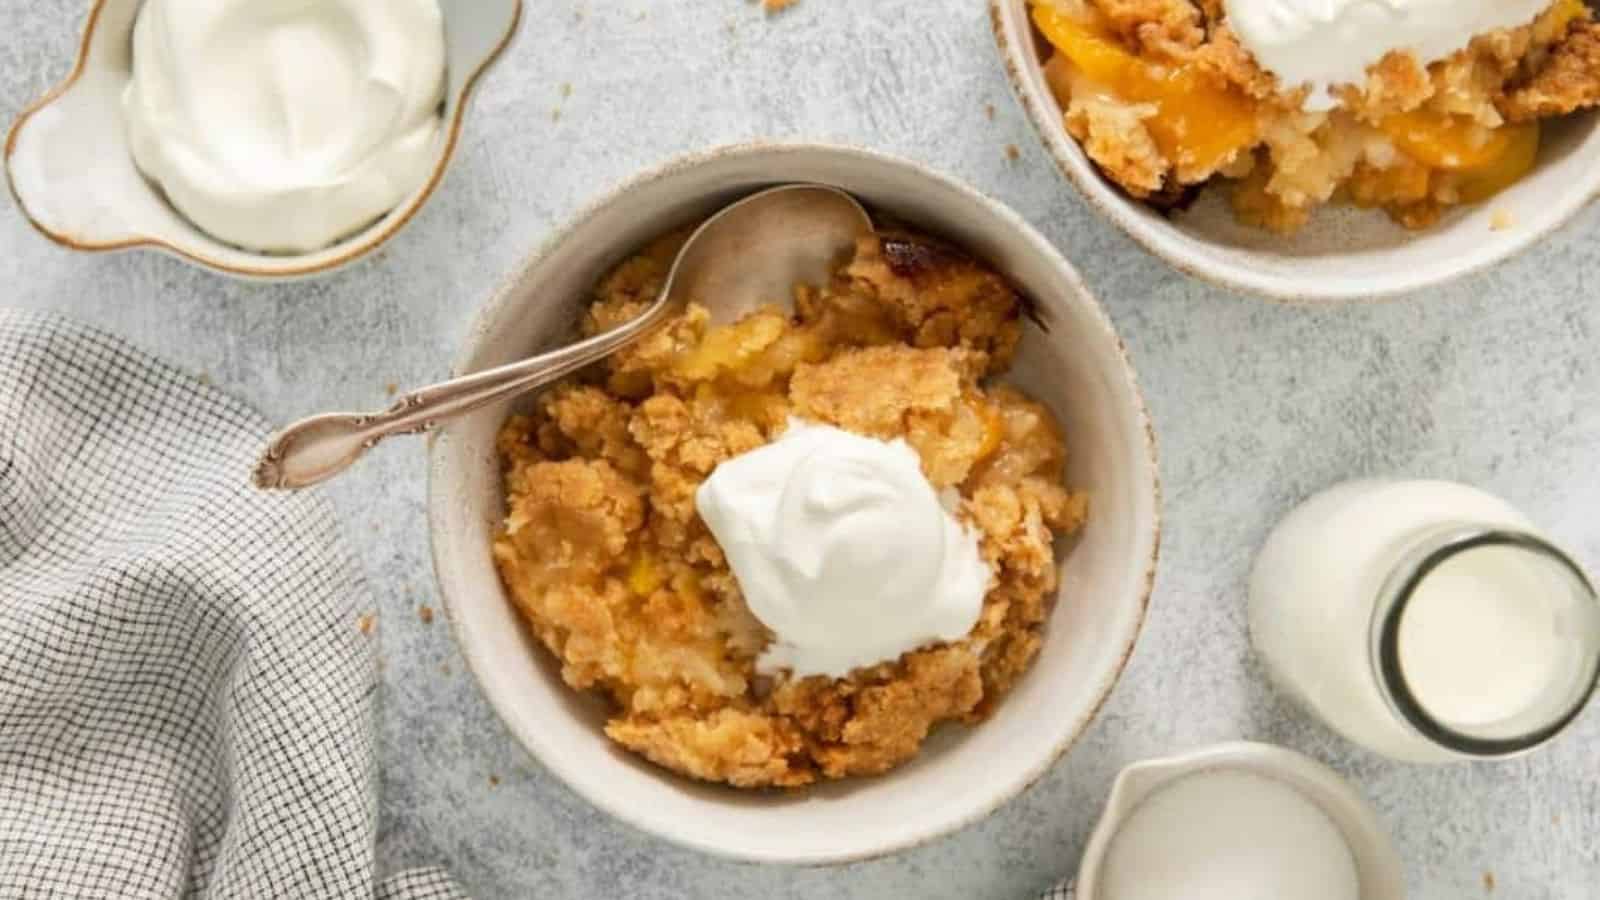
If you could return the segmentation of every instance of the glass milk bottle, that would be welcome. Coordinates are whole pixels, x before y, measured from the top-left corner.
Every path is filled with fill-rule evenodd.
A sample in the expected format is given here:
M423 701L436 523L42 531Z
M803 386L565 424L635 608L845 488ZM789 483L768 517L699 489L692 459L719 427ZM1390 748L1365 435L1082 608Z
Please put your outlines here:
M1553 737L1580 714L1600 677L1600 599L1580 568L1510 505L1476 488L1440 481L1371 480L1347 483L1317 495L1289 514L1273 531L1257 558L1250 585L1249 616L1252 641L1281 689L1348 739L1393 758L1417 763L1506 756L1532 749Z

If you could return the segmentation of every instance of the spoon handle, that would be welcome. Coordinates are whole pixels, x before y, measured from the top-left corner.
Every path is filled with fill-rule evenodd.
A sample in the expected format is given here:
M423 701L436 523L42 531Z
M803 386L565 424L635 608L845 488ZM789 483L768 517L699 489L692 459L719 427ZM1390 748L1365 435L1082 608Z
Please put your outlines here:
M297 490L325 481L346 469L381 440L394 435L432 432L440 423L549 384L615 352L666 321L666 307L660 304L642 315L601 334L534 357L435 384L406 393L387 410L370 414L330 413L303 419L286 427L272 439L254 470L254 482L261 489Z

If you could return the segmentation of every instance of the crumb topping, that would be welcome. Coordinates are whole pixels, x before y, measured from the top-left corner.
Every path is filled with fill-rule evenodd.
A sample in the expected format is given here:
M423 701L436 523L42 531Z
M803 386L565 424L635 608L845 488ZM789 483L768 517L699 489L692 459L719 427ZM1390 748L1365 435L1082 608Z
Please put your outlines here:
M658 764L692 777L744 787L797 786L824 779L880 773L914 756L931 729L943 721L976 722L987 716L1034 659L1057 582L1054 541L1084 521L1087 499L1063 487L1066 445L1050 412L1015 389L990 382L1008 368L1020 336L1021 300L1005 280L951 247L905 231L863 240L854 260L825 289L797 288L794 314L766 308L732 325L712 328L706 310L693 305L655 335L541 396L530 413L509 418L498 437L509 511L492 551L504 582L529 629L560 661L562 677L572 688L598 691L612 703L608 737ZM981 533L981 553L996 574L976 628L963 640L929 646L838 679L758 676L753 663L772 637L750 613L720 549L695 512L694 491L718 463L775 439L791 414L880 438L903 438L915 449L932 484L959 493L958 516ZM599 285L583 325L590 334L635 316L655 296L683 233L665 237L609 274Z
M1285 234L1304 226L1314 208L1335 201L1382 209L1411 229L1431 226L1450 206L1483 200L1520 179L1535 163L1541 121L1600 105L1600 26L1582 0L1557 0L1529 26L1478 35L1460 52L1425 67L1407 52L1390 53L1368 71L1366 83L1336 89L1337 107L1330 112L1303 112L1304 88L1288 90L1259 65L1231 31L1219 0L1032 0L1034 20L1054 48L1044 72L1062 107L1065 127L1104 174L1131 195L1164 209L1184 204L1188 189L1215 181L1231 182L1233 208L1242 221Z

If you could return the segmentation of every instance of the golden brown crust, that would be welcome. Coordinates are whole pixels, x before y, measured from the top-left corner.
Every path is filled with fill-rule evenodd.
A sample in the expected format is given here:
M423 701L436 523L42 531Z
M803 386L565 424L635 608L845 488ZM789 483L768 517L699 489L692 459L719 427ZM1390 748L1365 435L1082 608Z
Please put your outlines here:
M1152 106L1123 104L1096 94L1081 92L1073 95L1067 107L1064 120L1066 128L1083 147L1085 152L1116 184L1135 197L1143 199L1161 193L1169 181L1172 165L1161 152L1144 122L1155 111Z
M657 719L615 718L606 727L606 734L620 744L639 753L658 765L707 781L723 782L736 787L798 787L813 780L807 767L795 763L803 754L805 743L798 730L791 727L781 718L725 706L701 716L681 715Z
M704 310L693 306L649 343L609 361L586 382L569 381L544 394L531 415L511 417L498 437L508 498L506 526L493 550L510 595L535 635L561 660L563 678L574 688L599 690L614 706L606 731L613 740L661 765L696 778L746 787L793 787L821 779L880 773L915 755L929 731L942 721L978 721L990 712L1034 658L1056 580L1054 540L1083 522L1086 501L1062 487L1065 448L1053 417L1018 391L981 381L1006 367L1019 337L1019 298L1002 278L942 243L909 233L893 232L867 245L826 290L799 292L795 317L764 309L728 328L709 328ZM960 492L960 515L982 533L981 550L997 575L976 628L962 641L928 647L840 679L758 676L753 663L771 636L749 612L719 548L695 512L694 491L716 464L779 435L792 413L884 438L905 438L919 453L931 482ZM659 288L675 239L667 239L618 267L600 283L586 328L605 329L642 308Z
M1232 197L1240 220L1286 234L1301 228L1314 208L1342 197L1385 210L1407 228L1426 227L1463 199L1457 187L1463 176L1442 162L1424 197L1415 197L1415 177L1373 178L1373 170L1412 167L1419 163L1391 133L1398 116L1422 115L1444 127L1459 122L1475 124L1483 135L1508 123L1546 119L1600 103L1600 29L1579 0L1556 0L1530 25L1476 36L1465 50L1425 68L1408 52L1391 53L1370 69L1365 83L1335 89L1336 107L1331 113L1301 113L1306 87L1287 91L1241 46L1217 0L1031 0L1055 7L1092 35L1106 35L1142 63L1164 69L1167 84L1191 83L1197 77L1254 109L1257 126L1253 143L1229 142L1215 149L1234 132L1194 133L1217 102L1185 87L1179 95L1152 97L1150 84L1138 85L1128 93L1081 74L1062 52L1046 62L1046 77L1061 103L1066 128L1109 179L1133 196L1163 209L1181 206L1194 188L1220 177L1237 181ZM1173 118L1187 101L1197 105L1185 122Z
M1336 92L1342 107L1362 122L1376 123L1388 116L1419 109L1435 95L1435 82L1428 69L1421 66L1412 54L1401 52L1392 52L1385 56L1369 71L1366 83L1359 86L1347 86ZM1438 68L1442 72L1452 67L1447 63Z
M1206 42L1195 49L1190 58L1198 68L1211 74L1220 82L1237 86L1247 95L1259 101L1278 99L1280 91L1277 79L1258 65L1253 57L1239 42L1236 35L1224 22L1215 28Z
M1497 104L1500 111L1509 121L1520 122L1559 116L1584 108L1600 105L1600 23L1576 22L1567 35L1527 80L1519 84Z
M985 354L989 371L1008 369L1020 335L1021 299L1008 281L948 244L910 231L889 229L874 238L863 238L846 273L855 283L854 288L888 312L893 325L908 335L908 342L914 347L965 347Z
M1096 0L1096 5L1113 31L1125 41L1163 58L1181 58L1201 44L1206 38L1200 10L1188 0Z

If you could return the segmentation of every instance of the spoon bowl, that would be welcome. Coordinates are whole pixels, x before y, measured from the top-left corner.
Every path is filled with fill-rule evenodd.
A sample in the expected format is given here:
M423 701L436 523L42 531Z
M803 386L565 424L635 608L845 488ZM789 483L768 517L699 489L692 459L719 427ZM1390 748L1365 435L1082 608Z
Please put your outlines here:
M707 307L713 324L730 324L765 304L790 302L794 284L824 285L854 250L858 237L873 232L872 218L852 196L836 188L810 184L782 186L761 191L728 206L698 228L681 249L656 306L675 311L691 299Z
M853 251L859 238L873 232L872 218L854 198L839 189L817 184L794 184L765 189L735 202L706 220L683 245L655 302L635 319L577 343L518 362L411 391L386 411L368 414L326 413L295 422L272 439L253 473L255 484L262 489L301 489L335 477L387 436L431 432L442 422L490 404L544 386L601 359L653 332L693 299L707 306L715 323L730 323L763 304L786 301L796 283L823 284Z

